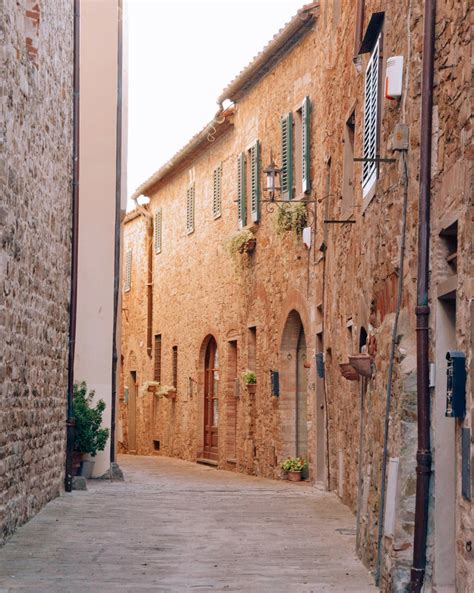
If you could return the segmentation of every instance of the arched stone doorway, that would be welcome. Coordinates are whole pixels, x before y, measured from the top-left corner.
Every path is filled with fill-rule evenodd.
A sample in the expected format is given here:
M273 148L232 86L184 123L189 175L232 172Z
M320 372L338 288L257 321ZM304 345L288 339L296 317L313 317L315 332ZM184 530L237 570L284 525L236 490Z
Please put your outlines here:
M305 367L306 355L306 339L303 325L300 315L296 310L292 310L289 314L285 324L282 336L280 351L280 407L282 434L282 448L283 458L290 456L299 456L308 459L307 399L307 371Z
M220 379L219 362L219 354L216 341L212 336L208 339L204 360L204 416L203 457L210 460L218 461L218 437L219 415L219 383Z

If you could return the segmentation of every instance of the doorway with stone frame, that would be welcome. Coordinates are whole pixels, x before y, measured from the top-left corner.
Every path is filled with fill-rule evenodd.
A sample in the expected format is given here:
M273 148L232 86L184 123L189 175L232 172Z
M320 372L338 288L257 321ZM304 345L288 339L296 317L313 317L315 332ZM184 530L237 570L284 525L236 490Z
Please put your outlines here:
M219 383L220 379L219 360L219 355L216 340L211 336L208 341L204 359L204 412L203 458L209 460L218 461L218 436L219 414Z
M282 459L292 456L302 457L308 461L307 394L307 370L305 366L306 358L306 341L304 328L300 315L296 310L292 310L288 315L283 331L280 349L280 400L279 404L282 435ZM309 467L303 473L303 478L308 477L309 473Z

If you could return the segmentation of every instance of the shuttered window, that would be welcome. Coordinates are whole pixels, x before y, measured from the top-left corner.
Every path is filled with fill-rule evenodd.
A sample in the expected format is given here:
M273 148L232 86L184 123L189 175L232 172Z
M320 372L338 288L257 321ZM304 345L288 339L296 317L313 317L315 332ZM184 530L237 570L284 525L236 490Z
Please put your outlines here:
M247 224L247 207L246 200L247 196L246 187L245 154L243 152L238 156L237 169L237 190L238 212L238 219L239 227L242 228Z
M260 144L258 139L249 151L250 163L250 181L251 203L251 218L252 222L258 222L260 219Z
M172 383L175 388L177 388L178 374L178 348L177 346L173 346L172 353Z
M309 193L311 189L310 164L310 125L311 103L309 98L307 95L304 99L302 106L302 135L301 139L302 143L302 189L304 193Z
M293 117L291 112L281 118L281 171L280 175L281 179L281 190L283 199L293 199Z
M154 219L154 238L155 254L161 253L162 247L162 209L160 208L155 212Z
M161 335L155 335L154 350L154 380L161 383L161 366L162 346L162 342Z
M132 249L128 249L125 255L125 262L124 285L124 292L127 292L131 290L131 281L132 259Z
M213 215L214 219L215 219L221 216L221 205L222 197L221 199L222 191L222 165L220 165L213 171Z
M187 188L186 208L186 229L188 234L194 232L195 226L195 187L194 183Z
M379 94L380 44L381 36L379 35L366 69L364 111L364 122L363 155L364 159L376 159L378 150L378 112ZM378 167L376 161L364 161L363 165L362 182L363 197L365 198L373 187L377 179Z

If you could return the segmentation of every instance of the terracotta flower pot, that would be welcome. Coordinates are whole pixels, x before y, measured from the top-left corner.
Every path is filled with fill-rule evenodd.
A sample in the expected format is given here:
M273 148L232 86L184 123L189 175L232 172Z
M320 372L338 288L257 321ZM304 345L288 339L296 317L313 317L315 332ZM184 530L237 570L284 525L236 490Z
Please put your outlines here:
M251 253L255 250L256 244L256 239L252 239L248 241L247 242L245 245L245 250L247 253Z
M359 374L356 370L351 364L347 363L341 363L343 364L339 364L341 375L346 379L352 381L357 381L359 378Z
M372 364L372 359L369 355L365 354L358 354L349 356L349 361L353 368L361 375L365 377L371 377L373 373Z
M257 385L255 384L247 384L247 389L248 393L254 395L256 393L256 389Z
M301 471L288 471L288 480L291 481L301 481L301 477L302 473Z

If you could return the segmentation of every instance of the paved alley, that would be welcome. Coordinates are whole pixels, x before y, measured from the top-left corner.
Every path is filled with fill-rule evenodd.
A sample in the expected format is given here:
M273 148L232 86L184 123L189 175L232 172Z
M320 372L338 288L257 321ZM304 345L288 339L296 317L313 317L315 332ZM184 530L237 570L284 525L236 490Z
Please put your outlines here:
M376 591L372 578L354 555L354 517L332 494L319 491L305 484L294 484L246 476L169 458L123 456L118 460L125 475L125 483L88 481L88 492L74 492L56 499L17 532L0 551L0 593L59 593L182 592L193 591L265 593L366 593Z

